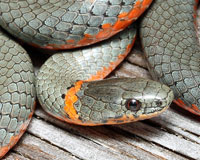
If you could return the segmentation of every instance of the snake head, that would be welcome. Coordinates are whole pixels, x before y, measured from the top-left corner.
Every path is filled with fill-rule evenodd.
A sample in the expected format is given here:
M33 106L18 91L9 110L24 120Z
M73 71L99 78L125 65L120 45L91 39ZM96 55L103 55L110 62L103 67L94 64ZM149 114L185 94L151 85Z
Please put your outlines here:
M150 118L156 116L168 108L172 101L174 97L173 92L167 86L154 81L143 79L121 78L117 79L108 79L101 81L96 81L83 83L80 91L76 94L78 98L77 102L74 105L80 120L82 121L83 125L91 125L114 124L118 124L136 121Z

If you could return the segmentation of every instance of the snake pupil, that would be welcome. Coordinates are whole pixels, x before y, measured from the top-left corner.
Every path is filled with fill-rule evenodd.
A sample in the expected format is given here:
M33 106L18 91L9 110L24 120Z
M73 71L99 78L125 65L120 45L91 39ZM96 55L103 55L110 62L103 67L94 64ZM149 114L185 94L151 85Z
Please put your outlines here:
M61 98L62 96L62 99L65 99L65 94L62 94Z
M138 102L140 101L133 99L131 99L127 101L126 108L129 110L134 111L138 111L139 110L141 106L141 102Z

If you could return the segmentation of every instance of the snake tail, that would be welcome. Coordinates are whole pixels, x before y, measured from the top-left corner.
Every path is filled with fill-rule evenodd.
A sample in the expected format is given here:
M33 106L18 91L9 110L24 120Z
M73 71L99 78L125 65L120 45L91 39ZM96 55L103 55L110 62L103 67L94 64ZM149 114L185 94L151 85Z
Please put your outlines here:
M145 53L149 63L149 69L154 78L160 81L169 86L173 89L175 96L175 102L180 106L189 111L198 115L200 115L200 51L200 47L196 32L196 11L198 0L178 0L174 1L170 0L166 1L160 0L155 0L154 2L146 13L142 20L140 33Z
M32 116L34 108L36 94L34 85L35 81L32 63L28 55L25 50L7 36L0 30L0 159L15 145L22 135L26 129Z

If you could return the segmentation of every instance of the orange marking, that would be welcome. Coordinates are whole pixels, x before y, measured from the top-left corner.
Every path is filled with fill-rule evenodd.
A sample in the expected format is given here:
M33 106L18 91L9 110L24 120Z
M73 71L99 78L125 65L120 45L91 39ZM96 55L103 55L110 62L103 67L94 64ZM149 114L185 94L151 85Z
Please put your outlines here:
M127 12L124 12L120 14L119 13L118 18L126 18L128 14Z
M81 41L80 39L79 43L83 44L84 43L86 45L92 44L94 42L95 44L96 40L95 42L94 37L88 34L86 35L85 36ZM73 48L74 48L74 47L73 46Z
M55 116L53 116L59 119L63 120L67 122L82 125L91 125L93 124L91 122L88 122L84 124L80 119L79 121L79 115L78 115L76 110L74 106L74 103L76 103L78 99L78 98L76 95L76 94L80 89L82 84L87 81L100 80L104 78L111 72L120 64L130 51L136 39L137 38L134 38L131 44L128 45L126 49L125 53L122 54L118 56L118 59L114 62L110 62L110 65L107 67L102 67L104 68L100 71L97 71L96 75L92 75L88 80L83 81L79 81L75 83L74 87L70 88L66 94L65 97L65 105L64 109L67 114L68 115L70 119L64 118L59 118ZM93 125L97 125L98 124L94 124Z
M36 103L35 101L34 104L33 110L28 117L27 121L25 122L21 125L19 134L11 137L10 141L8 145L1 148L0 149L0 159L16 144L26 130L27 127L33 115L35 109Z
M186 110L187 110L192 113L200 116L200 109L194 104L190 105L192 106L187 106L181 99L177 99L172 102L174 102L180 107Z
M192 108L196 111L200 113L200 109L194 104L192 104Z
M195 27L196 29L196 33L198 29L197 20L197 9L198 1L200 0L195 0L194 11L195 11L193 15Z
M119 31L123 30L123 28L126 28L130 23L130 21L128 21L129 23L126 22L126 24L124 19L124 21L120 19L121 20L118 20L112 28L113 32L112 33L114 34L118 32Z
M68 115L71 120L78 120L79 115L77 113L73 105L74 105L74 104L78 99L76 95L76 94L80 89L83 82L84 81L80 81L76 82L74 87L70 88L65 97L65 105L64 109L65 111Z
M95 37L95 41L98 42L99 40L103 40L107 38L104 37L110 37L112 32L111 33L112 29L110 28L106 28L100 31L99 32ZM81 43L80 45L82 45ZM83 45L84 45L84 44L83 43Z
M67 40L66 42L70 44L74 44L75 42L75 40Z
M37 46L41 48L49 49L53 49L57 50L64 49L78 48L78 47L90 45L108 38L114 35L124 29L140 16L150 4L151 4L152 0L145 0L142 2L141 0L137 0L132 10L128 13L124 12L119 14L118 17L118 19L115 24L103 24L101 29L98 34L94 35L85 34L83 38L80 41L76 42L73 40L68 40L65 42L69 44L60 45L52 44L48 44L45 46L41 46L35 45L33 46Z
M102 30L103 29L111 28L112 27L111 24L103 24L102 26Z

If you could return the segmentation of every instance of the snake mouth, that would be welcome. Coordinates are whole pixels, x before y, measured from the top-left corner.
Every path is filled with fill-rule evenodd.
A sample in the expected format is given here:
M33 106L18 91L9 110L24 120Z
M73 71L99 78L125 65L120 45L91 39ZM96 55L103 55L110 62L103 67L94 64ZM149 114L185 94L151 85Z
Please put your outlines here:
M145 114L140 115L137 119L136 117L136 121L138 121L152 118L158 116L169 108L169 105L168 105L164 107L160 110L153 113Z
M152 113L146 114L142 114L138 116L131 115L133 114L127 115L125 117L125 115L121 117L117 117L103 121L102 124L98 124L101 125L117 125L121 124L134 122L142 120L149 119L155 117L159 115L169 108L169 106L166 106L164 107L160 110Z

